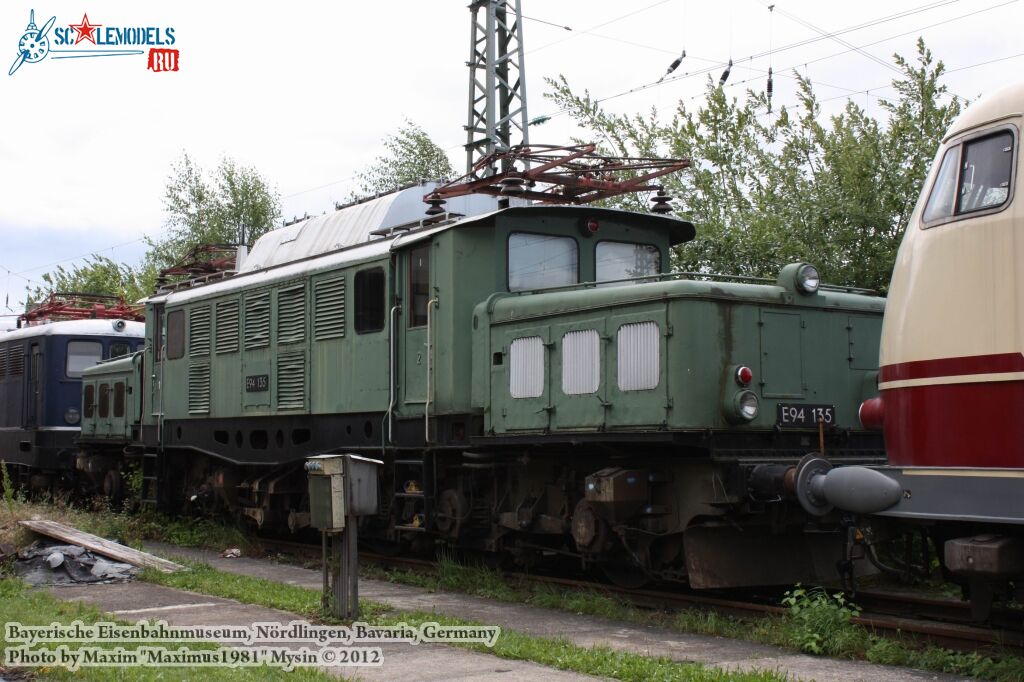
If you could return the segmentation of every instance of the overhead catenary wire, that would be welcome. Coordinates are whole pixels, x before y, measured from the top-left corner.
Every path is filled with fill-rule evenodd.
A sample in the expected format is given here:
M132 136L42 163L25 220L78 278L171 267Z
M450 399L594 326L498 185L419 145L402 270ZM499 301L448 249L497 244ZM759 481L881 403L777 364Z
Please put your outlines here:
M673 0L658 0L658 1L643 7L613 18L609 20L580 31L573 31L573 35L554 41L526 51L527 55L535 53L564 42L583 35L587 35L600 28L604 27L667 3Z
M650 82L613 94L593 99L593 103L598 104L629 95L644 91L650 88L709 73L728 64L718 60L714 65L667 78L660 82ZM1021 0L1008 0L993 5L868 43L858 46L864 48L934 27L1004 7L1018 2ZM884 23L915 14L958 2L960 0L944 0L943 2L933 3L885 17L842 29L832 33L837 35ZM778 53L827 39L828 35L816 37L795 42L773 50ZM804 60L788 68L803 66L849 53L851 48L839 52L809 60ZM553 118L568 113L564 108L547 115ZM768 52L760 52L749 56L755 59L766 56ZM711 61L691 54L687 57L703 61ZM862 89L849 88L849 92L862 92Z

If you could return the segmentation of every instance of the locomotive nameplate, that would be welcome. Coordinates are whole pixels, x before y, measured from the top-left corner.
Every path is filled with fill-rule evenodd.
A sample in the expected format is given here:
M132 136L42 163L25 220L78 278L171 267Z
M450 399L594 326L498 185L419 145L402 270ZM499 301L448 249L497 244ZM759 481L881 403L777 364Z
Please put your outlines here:
M827 426L835 425L835 405L823 404L808 404L778 403L777 408L777 417L776 424L781 427L810 428L816 428L820 420Z
M265 374L258 375L250 375L245 377L245 388L246 392L261 392L268 391L269 387L269 375Z

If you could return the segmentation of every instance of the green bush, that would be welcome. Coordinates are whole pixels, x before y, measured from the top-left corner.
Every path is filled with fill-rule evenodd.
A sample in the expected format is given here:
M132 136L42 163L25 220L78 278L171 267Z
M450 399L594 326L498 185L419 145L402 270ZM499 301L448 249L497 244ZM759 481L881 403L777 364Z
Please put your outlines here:
M860 608L850 601L840 592L831 594L819 587L807 589L797 584L794 589L785 593L782 604L789 609L786 619L787 630L793 644L804 652L822 655L848 655L864 648L866 632L851 623L851 618L860 615Z

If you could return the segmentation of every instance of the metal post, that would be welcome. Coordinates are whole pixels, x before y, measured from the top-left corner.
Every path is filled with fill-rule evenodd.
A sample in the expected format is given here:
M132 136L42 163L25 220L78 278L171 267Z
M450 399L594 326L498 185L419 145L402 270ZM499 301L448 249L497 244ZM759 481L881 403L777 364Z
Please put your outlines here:
M346 587L348 594L348 619L357 619L359 610L358 583L358 518L350 514L346 520L346 528L344 532L347 537L348 581Z
M330 601L330 583L329 579L330 573L330 567L328 551L328 534L324 531L321 532L322 542L322 560L323 586L321 602L321 607L324 614L328 613Z
M358 617L358 549L357 516L346 516L346 527L343 531L332 534L333 575L331 615L341 620L352 620Z
M344 530L339 533L331 533L333 563L332 564L333 579L332 592L332 614L335 618L345 619L347 611L347 592L344 588L346 576L346 563L344 553Z
M467 155L467 174L482 159L498 151L507 151L513 144L513 133L517 128L520 139L515 143L528 144L528 120L520 0L475 0L471 5L471 31L469 67L469 90L466 151ZM498 169L491 167L479 170L480 175L485 177L510 168Z

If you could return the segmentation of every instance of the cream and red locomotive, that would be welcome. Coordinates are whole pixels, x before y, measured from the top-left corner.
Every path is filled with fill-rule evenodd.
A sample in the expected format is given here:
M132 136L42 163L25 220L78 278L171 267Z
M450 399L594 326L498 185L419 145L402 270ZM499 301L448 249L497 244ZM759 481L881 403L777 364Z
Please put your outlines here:
M989 601L993 587L1024 584L1024 268L1024 196L1018 171L1024 111L1024 84L1016 84L984 96L965 110L945 135L906 230L893 273L881 336L879 397L866 400L859 413L864 426L884 430L888 467L831 469L819 459L808 461L798 477L805 507L827 509L832 505L879 518L929 526L947 570L970 585L973 599Z

